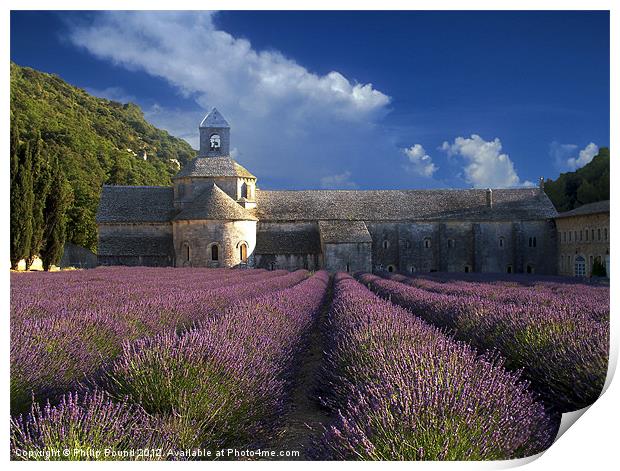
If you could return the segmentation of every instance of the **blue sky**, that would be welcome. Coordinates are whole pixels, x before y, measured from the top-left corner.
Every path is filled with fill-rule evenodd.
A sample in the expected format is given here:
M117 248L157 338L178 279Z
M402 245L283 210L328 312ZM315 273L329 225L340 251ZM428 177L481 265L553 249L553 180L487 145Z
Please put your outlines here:
M11 57L16 63L52 73L96 95L141 105L148 120L197 146L198 122L211 106L216 106L232 125L233 157L258 176L262 188L444 188L525 186L535 183L539 176L554 178L562 171L572 170L587 163L601 146L609 145L609 14L605 12L316 12L11 12Z

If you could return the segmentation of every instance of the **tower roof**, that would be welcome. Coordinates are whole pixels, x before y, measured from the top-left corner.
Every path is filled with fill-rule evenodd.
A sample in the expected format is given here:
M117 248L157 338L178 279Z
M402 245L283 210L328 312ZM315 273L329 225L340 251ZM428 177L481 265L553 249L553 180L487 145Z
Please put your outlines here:
M182 210L173 220L237 220L256 221L257 218L238 204L214 183L197 196L190 206Z
M172 178L174 179L184 177L226 177L257 178L230 157L197 157L191 161Z
M214 106L212 109L205 117L202 121L199 127L202 128L230 128L230 125L217 109Z

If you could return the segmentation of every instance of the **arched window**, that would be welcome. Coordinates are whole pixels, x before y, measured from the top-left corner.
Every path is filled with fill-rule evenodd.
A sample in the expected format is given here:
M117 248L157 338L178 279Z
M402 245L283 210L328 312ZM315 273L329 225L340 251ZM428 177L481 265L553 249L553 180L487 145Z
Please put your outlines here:
M416 270L415 266L410 266L409 269L410 273L415 273L416 271Z
M182 253L183 255L184 261L189 262L190 260L190 247L188 243L184 243L183 245L183 249Z
M431 239L429 238L425 238L424 241L424 247L426 248L430 248L431 246Z
M382 243L382 245L383 249L387 249L389 246L389 241L385 240Z
M580 277L584 277L586 273L586 265L584 257L580 256L576 256L578 257L575 257L574 272L575 276Z
M594 241L595 239L595 233L594 229L591 229L591 240Z
M511 273L513 272L513 269L511 265L508 265L506 268L506 272L510 274Z
M395 270L395 269L394 265L388 265L387 269L389 273L390 272L394 272Z
M504 237L499 237L498 244L500 248L503 248L505 243L505 241Z
M470 271L470 267L467 265L465 265L464 270L465 273L469 273Z
M588 241L589 237L588 238L589 234L589 230L586 229L585 232L585 240Z
M247 244L242 242L239 246L239 253L241 262L246 263L247 261Z
M213 244L210 249L210 253L211 261L218 261L219 259L219 248L217 244Z
M247 183L243 182L241 185L241 197L246 198L246 200L249 196L248 195L248 187Z
M535 273L534 272L534 267L532 265L528 264L526 267L526 273L531 274Z
M214 151L215 150L219 150L221 145L221 139L219 135L218 134L214 134L210 136L210 150Z

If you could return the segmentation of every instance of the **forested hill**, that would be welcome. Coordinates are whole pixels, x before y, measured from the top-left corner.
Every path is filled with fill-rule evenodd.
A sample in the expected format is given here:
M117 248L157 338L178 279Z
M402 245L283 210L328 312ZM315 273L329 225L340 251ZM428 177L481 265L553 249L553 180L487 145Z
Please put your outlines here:
M60 165L73 191L72 202L67 214L67 240L95 251L97 243L95 217L102 184L152 185L170 185L170 179L186 162L194 157L196 153L187 142L153 126L146 121L140 108L133 104L123 104L89 95L83 90L72 86L55 76L11 63L11 119L19 129L21 141L33 138L39 131L47 154L59 155Z
M584 204L610 199L610 149L602 147L590 163L573 172L562 173L555 181L549 180L545 181L545 191L555 206L558 212L568 211Z

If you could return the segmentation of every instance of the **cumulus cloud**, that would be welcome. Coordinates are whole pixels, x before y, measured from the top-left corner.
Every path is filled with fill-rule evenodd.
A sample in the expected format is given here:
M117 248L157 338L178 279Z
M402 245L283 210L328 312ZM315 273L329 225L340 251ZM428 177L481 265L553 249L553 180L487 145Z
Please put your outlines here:
M431 157L426 152L421 144L414 144L413 146L403 149L404 154L408 157L408 161L404 166L407 171L429 179L439 169L433 162Z
M138 70L166 80L184 96L195 100L197 107L187 112L193 120L198 109L202 114L215 105L231 123L231 140L238 150L238 159L258 174L284 177L292 175L300 182L318 185L325 174L340 174L347 168L362 167L354 162L368 160L371 151L397 161L400 150L385 140L378 149L373 132L388 109L390 97L369 83L359 83L335 70L322 75L314 73L277 51L257 51L248 40L237 38L217 27L215 14L202 12L114 12L98 13L89 23L70 27L69 39L95 56L131 70ZM158 110L147 116L169 130L187 122L175 109L169 114ZM196 141L199 118L190 126L194 137L186 137L193 145Z
M355 182L351 181L351 171L346 171L340 174L325 176L321 178L321 188L326 189L358 189L358 186Z
M578 157L572 157L567 160L567 165L571 170L575 170L582 167L592 161L593 157L597 155L599 150L598 146L591 142L583 149L579 151Z
M502 145L499 137L491 141L486 141L478 135L472 133L471 138L457 137L452 144L446 141L439 148L446 152L448 156L460 156L464 161L464 176L466 181L477 188L493 187L500 188L506 188L522 186L533 186L533 182L521 181L508 154L502 153Z
M578 152L579 146L575 144L563 144L553 140L549 147L549 154L553 159L556 167L561 170L569 170L573 171L587 164L598 154L599 148L595 143L591 142Z

